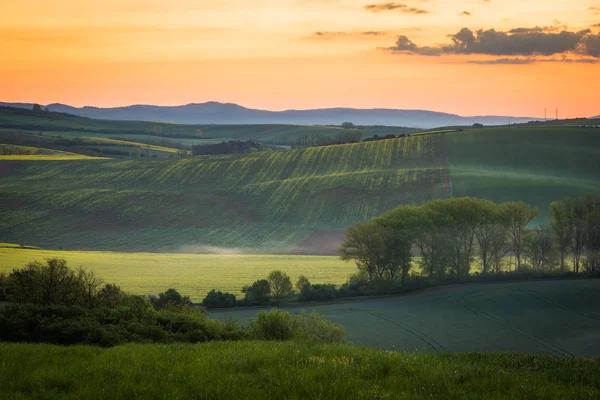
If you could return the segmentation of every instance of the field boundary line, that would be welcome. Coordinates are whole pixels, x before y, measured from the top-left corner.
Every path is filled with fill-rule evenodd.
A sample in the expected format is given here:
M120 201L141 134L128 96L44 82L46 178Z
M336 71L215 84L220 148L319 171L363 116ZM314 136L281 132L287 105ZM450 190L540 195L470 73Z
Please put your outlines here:
M558 302L553 301L538 293L530 289L522 288L518 290L530 295L546 303L566 310L588 318L600 321L600 318L580 311L576 309Z
M568 277L560 278L546 278L503 281L474 282L458 283L434 286L404 293L390 295L372 296L354 297L326 302L308 302L300 304L291 304L278 307L270 306L256 306L213 309L208 310L208 313L224 313L240 311L254 311L269 310L273 308L286 309L299 309L317 307L332 305L348 304L383 301L399 298L449 291L459 288L479 285L500 284L506 284L530 282L560 281L579 280L598 280L600 277ZM196 303L198 306L202 303Z

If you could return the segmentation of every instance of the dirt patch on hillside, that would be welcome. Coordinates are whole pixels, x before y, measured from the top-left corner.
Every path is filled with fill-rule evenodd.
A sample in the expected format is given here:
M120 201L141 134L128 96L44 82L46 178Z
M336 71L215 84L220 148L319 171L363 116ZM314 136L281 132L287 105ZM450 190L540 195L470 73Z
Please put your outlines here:
M344 238L345 230L317 230L312 232L310 236L290 251L290 254L299 255L338 255L340 246Z

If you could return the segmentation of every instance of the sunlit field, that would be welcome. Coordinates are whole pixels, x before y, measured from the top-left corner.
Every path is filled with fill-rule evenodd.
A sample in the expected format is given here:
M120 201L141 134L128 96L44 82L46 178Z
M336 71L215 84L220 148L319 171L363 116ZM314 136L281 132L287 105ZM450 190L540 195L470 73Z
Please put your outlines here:
M314 283L344 283L350 274L356 272L355 263L345 263L337 257L315 256L198 254L96 252L23 249L4 245L0 249L0 272L9 272L15 268L21 268L31 261L54 257L65 258L71 267L82 266L95 271L99 277L110 283L117 283L123 290L136 294L160 293L170 288L175 288L195 301L201 301L209 290L215 289L240 295L243 284L252 284L255 280L265 278L271 270L279 269L287 272L294 281L300 275L305 275Z

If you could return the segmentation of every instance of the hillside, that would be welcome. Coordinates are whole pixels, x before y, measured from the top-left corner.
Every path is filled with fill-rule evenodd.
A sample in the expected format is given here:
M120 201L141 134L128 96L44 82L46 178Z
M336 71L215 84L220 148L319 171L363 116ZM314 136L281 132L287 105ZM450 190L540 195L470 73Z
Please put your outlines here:
M598 192L600 185L600 129L572 126L516 126L465 130L364 143L242 155L136 160L87 160L63 162L0 161L0 240L52 248L141 251L209 251L207 246L233 248L241 252L335 254L346 226L371 218L400 204L418 204L434 198L469 196L488 198L495 201L522 200L539 207L544 216L550 202L564 197Z
M190 104L179 106L134 105L130 106L110 108L86 107L78 108L62 104L48 104L49 111L63 112L91 118L114 120L129 120L171 122L181 124L282 124L305 125L340 125L344 122L349 121L362 125L408 126L422 128L450 125L471 125L475 123L482 123L486 125L503 125L509 122L527 122L536 118L503 116L479 116L463 117L458 115L424 110L370 109L334 108L303 110L267 111L246 108L236 104L212 102L197 104ZM33 105L21 103L0 103L1 105L31 109Z
M307 249L297 249L298 245L315 231L344 229L355 222L368 219L401 203L418 203L448 195L448 181L443 136L429 135L357 144L244 155L212 156L158 160L105 161L101 160L43 163L8 161L0 163L1 192L0 227L2 241L78 249L162 250L201 249L206 246L235 247L248 251L273 252L307 251L313 253L327 245L323 240L306 244Z

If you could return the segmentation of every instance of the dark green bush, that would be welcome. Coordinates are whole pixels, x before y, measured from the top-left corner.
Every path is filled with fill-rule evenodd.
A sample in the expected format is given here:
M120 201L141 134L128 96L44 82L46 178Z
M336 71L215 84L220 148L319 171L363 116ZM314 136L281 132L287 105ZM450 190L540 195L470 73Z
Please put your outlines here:
M216 289L212 289L203 300L202 303L203 306L209 309L214 308L228 308L236 306L236 296L232 294L214 290Z
M265 305L270 303L271 287L269 281L265 279L255 281L251 286L243 286L242 291L245 295L244 301L244 305Z
M333 300L338 297L338 291L335 285L331 284L312 284L314 285L305 286L302 290L298 299L298 301L302 302L313 301L329 301Z
M144 306L141 300L136 300L130 305L114 309L106 308L87 309L82 307L54 306L44 306L28 304L10 304L0 310L0 341L23 342L41 342L68 345L73 344L83 344L103 346L111 346L131 342L149 343L190 342L194 343L212 340L236 340L245 337L243 330L234 324L208 320L201 311L190 313L179 313L168 311L155 312L150 305Z

